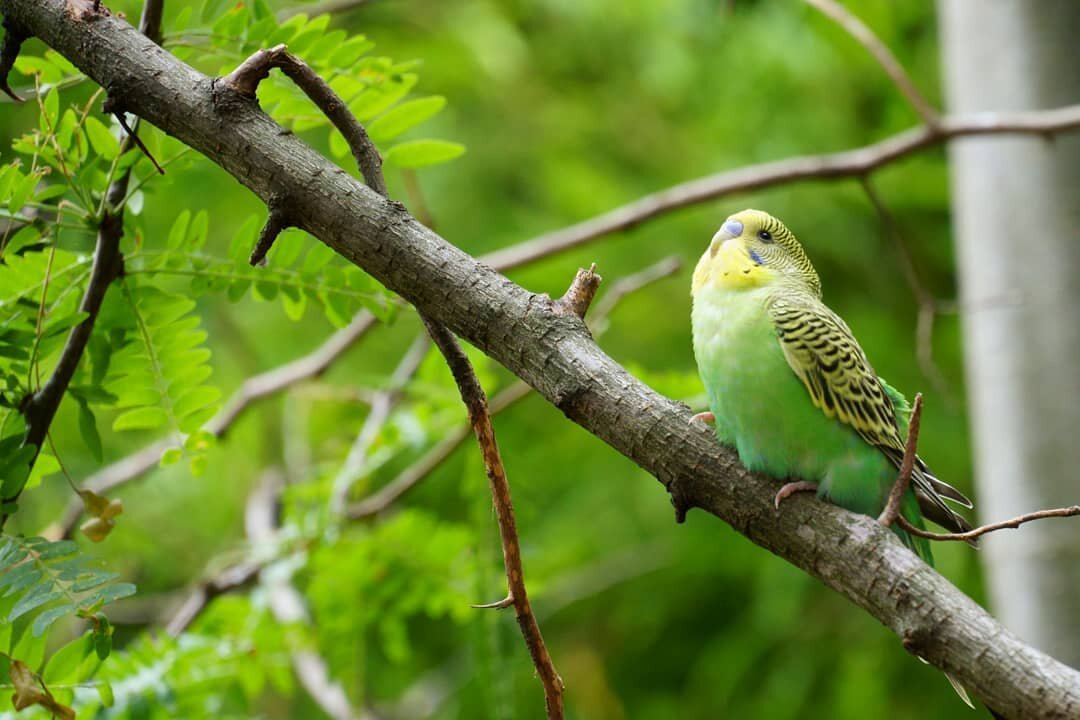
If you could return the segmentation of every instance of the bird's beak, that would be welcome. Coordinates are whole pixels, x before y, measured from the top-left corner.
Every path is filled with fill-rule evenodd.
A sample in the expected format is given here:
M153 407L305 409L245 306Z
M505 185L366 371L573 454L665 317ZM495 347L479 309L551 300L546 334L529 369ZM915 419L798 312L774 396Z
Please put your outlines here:
M732 220L728 219L722 226L718 232L714 235L713 244L723 243L741 236L744 229L743 223L737 220Z

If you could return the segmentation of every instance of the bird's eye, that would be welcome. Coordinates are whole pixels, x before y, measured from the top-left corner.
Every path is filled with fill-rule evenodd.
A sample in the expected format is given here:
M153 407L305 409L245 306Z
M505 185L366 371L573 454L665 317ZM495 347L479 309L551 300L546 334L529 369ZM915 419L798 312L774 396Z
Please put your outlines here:
M765 230L761 230L757 233L757 237L763 242L767 243L771 243L775 240L772 235L769 231Z

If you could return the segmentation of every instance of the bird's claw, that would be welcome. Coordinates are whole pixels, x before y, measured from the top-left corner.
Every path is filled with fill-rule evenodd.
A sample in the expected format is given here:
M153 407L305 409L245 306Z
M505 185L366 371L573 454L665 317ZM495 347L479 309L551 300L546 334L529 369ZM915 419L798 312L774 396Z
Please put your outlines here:
M695 422L700 422L709 425L715 425L715 416L711 411L706 411L695 414L691 418L691 423Z
M793 494L801 492L816 492L818 488L817 484L805 481L797 481L787 483L780 488L774 498L774 507L778 510L782 502Z

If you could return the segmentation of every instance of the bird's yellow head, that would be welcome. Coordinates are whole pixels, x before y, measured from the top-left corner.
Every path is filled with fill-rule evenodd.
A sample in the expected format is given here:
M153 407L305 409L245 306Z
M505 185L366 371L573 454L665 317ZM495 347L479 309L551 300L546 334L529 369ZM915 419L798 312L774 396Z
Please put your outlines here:
M746 209L729 217L714 236L708 248L698 263L693 276L692 295L707 287L737 291L781 283L799 286L820 297L821 291L820 279L797 239L780 220L762 211Z

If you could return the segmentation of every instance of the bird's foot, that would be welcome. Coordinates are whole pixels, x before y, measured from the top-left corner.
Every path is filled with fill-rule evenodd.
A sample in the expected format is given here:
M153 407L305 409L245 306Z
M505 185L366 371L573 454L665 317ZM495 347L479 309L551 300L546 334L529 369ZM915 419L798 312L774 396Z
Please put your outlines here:
M715 415L709 411L698 413L692 416L691 422L700 422L709 425L715 425Z
M774 500L775 509L779 509L782 502L793 494L801 492L816 492L818 488L817 484L805 481L797 481L787 483L780 488L776 494Z

